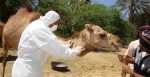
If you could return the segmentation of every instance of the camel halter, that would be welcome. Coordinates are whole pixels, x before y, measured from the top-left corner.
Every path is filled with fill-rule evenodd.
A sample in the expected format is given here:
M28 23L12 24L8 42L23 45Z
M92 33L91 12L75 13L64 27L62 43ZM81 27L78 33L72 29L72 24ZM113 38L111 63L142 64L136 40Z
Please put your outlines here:
M92 44L88 41L85 39L83 39L83 40L93 47L96 48L98 48L98 50L106 48L107 47L104 47L96 46Z
M90 45L96 48L98 48L98 50L99 52L101 48L102 49L107 48L105 47L96 46L92 44L88 41L86 39L82 39ZM120 55L116 52L110 52L115 55ZM114 62L118 59L115 59L112 65L113 66L114 66L116 62ZM112 44L119 52L119 49L112 43Z
M90 45L96 48L98 48L99 51L100 49L107 50L104 48L111 48L109 47L104 47L96 46L92 44L88 41L86 39L82 39ZM113 43L112 44L115 48L115 49L119 50Z

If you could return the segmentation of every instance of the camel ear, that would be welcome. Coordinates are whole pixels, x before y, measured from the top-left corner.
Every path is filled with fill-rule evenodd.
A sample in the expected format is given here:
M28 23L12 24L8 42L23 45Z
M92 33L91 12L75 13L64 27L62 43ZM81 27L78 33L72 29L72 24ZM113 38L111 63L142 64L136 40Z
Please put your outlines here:
M89 31L93 31L92 26L91 24L85 24L85 28Z

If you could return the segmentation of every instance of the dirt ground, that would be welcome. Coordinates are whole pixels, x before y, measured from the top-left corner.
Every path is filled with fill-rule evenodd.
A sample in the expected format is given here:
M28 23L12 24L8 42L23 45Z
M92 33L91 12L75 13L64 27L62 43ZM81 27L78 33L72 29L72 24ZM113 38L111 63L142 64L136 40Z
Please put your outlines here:
M51 61L54 61L55 59L51 57L48 58L48 60L45 65L44 70L45 76L43 77L121 77L120 74L121 68L121 64L118 59L116 55L111 52L92 52L88 54L83 57L74 59L75 60L63 61L64 62L68 65L68 69L71 71L65 72L61 72L53 70L52 71L51 65ZM16 51L10 50L9 51L9 57L8 61L9 60L6 67L5 77L11 77L11 72L12 66L16 57ZM0 75L2 75L2 63L1 54L0 57ZM118 52L122 54L124 53L126 49L121 49L121 52ZM0 48L0 53L2 52L2 48Z

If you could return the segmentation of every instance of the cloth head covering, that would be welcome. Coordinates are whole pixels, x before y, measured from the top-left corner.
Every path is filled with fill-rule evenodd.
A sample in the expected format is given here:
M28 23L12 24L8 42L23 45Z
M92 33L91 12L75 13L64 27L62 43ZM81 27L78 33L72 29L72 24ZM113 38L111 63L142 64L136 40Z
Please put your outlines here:
M48 26L56 21L60 19L60 17L58 13L54 11L48 11L45 15L40 17L40 19L42 19L45 25Z
M140 37L140 41L139 39L140 43L141 45L142 43L143 47L144 47L149 50L150 50L150 30L146 30L142 31L142 33Z
M140 33L142 33L142 31L146 30L150 30L150 25L145 25L139 28Z

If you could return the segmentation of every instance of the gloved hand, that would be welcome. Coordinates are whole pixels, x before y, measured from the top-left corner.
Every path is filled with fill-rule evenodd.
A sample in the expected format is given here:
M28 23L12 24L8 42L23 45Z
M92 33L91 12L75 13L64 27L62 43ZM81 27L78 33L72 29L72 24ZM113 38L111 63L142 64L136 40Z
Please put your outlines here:
M66 46L69 47L71 47L73 45L74 41L70 40L68 41L67 42Z
M84 46L82 44L81 46L77 46L74 50L74 52L78 55L84 50L85 50Z

